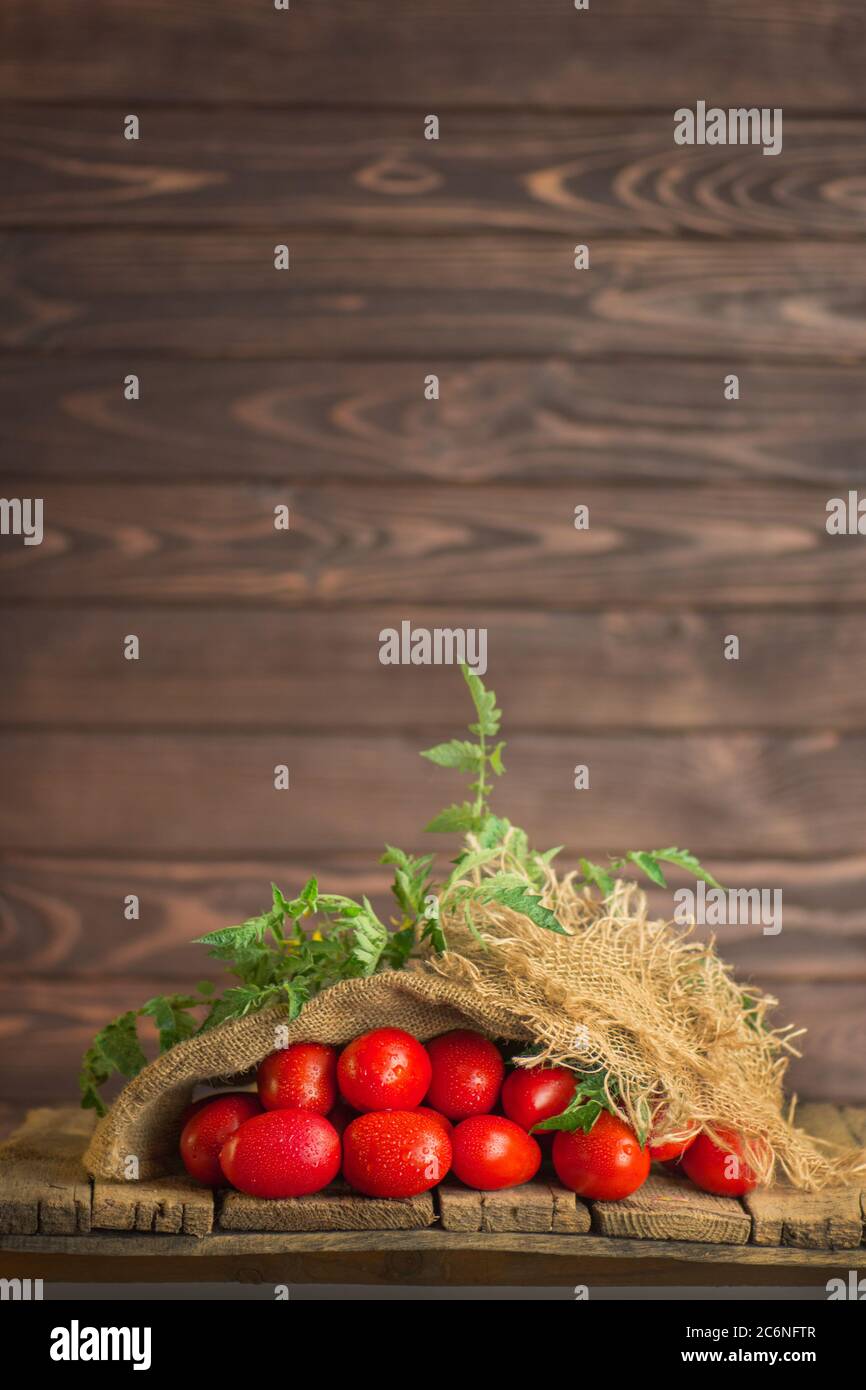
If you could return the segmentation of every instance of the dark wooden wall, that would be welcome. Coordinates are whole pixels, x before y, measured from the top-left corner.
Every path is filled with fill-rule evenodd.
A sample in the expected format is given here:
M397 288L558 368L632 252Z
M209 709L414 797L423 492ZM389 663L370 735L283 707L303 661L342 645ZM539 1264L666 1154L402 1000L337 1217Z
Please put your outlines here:
M686 843L733 885L783 887L784 933L722 928L722 950L811 1031L793 1077L801 1090L842 1100L866 1100L866 541L825 535L827 497L866 483L865 14L861 0L594 0L585 14L561 0L294 0L287 14L264 1L6 0L0 12L0 201L3 496L43 496L48 530L42 547L0 546L0 718L4 1099L67 1099L82 1045L106 1016L205 971L191 937L261 908L272 876L290 889L312 868L339 889L383 893L376 857L384 838L420 848L416 827L456 789L415 751L464 724L466 700L453 671L380 667L377 633L396 622L489 628L491 680L506 711L509 771L500 804L541 841L588 853ZM784 107L784 152L673 146L673 109L698 101ZM591 764L592 793L571 790L574 763ZM576 534L570 521L576 502L591 506L591 531ZM291 765L292 792L272 791L274 763ZM291 533L273 533L273 506L291 506ZM122 898L141 894L142 922L124 922ZM576 242L591 244L591 270L571 268ZM722 660L724 634L741 636L740 662ZM141 375L142 400L122 400L126 373ZM141 661L121 659L125 634L140 635ZM140 142L121 138L125 114L141 116ZM722 380L739 372L741 401L724 402ZM291 272L273 270L277 242L291 246ZM441 401L422 398L427 373L440 374ZM439 142L422 139L427 113L441 118Z

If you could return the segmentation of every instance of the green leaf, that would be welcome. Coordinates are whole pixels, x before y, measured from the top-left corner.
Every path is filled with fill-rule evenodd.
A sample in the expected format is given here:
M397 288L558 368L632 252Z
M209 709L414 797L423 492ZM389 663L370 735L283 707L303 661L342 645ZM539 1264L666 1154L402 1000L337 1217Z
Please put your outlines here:
M189 1012L190 1006L198 1002L193 998L182 996L157 996L146 1003L139 1011L141 1015L152 1017L158 1031L161 1052L167 1051L177 1043L190 1037L198 1030L198 1024L194 1016Z
M478 834L479 845L483 848L495 848L503 843L511 826L507 819L491 814L486 816Z
M466 666L462 664L461 669L469 689L478 718L477 724L470 726L471 732L486 737L495 736L499 731L502 710L496 709L496 697L494 692L486 690L481 679Z
M666 879L654 856L649 853L641 851L630 851L625 858L639 867L651 881L662 887L666 887Z
M478 820L475 810L469 802L450 806L436 816L425 828L426 832L445 833L456 831L470 831L477 828Z
M146 1064L146 1058L139 1041L137 1033L137 1020L135 1012L127 1012L114 1020L98 1035L94 1042L99 1049L104 1059L108 1061L113 1068L128 1078L135 1076Z
M610 896L615 891L615 882L609 873L602 867L582 857L579 862L581 871L587 883L594 884L600 889L604 897Z
M505 772L505 768L502 762L502 751L506 746L505 742L499 742L489 754L488 758L491 768L498 777Z
M489 891L488 897L528 917L537 925L558 934L568 935L552 911L543 906L541 898L529 892L525 886L517 886L511 887L495 884L495 880L491 880L493 886Z
M702 866L696 856L689 851L674 848L653 851L654 858L677 865L685 869L698 879L702 880L713 887L724 891L721 884L706 870Z
M587 1100L579 1099L577 1103L573 1100L567 1109L559 1115L540 1122L532 1127L531 1134L540 1131L556 1131L573 1132L580 1129L588 1135L604 1108L598 1101L593 1099Z
M366 896L363 900L365 911L354 920L354 943L351 956L361 969L362 974L366 976L372 975L378 966L381 957L388 944L389 934L386 928L377 917Z
M485 754L478 744L458 739L454 739L421 752L420 756L441 767L454 769L465 772L475 772Z
M209 996L214 993L215 987L213 983L207 980L202 980L195 986L200 995Z

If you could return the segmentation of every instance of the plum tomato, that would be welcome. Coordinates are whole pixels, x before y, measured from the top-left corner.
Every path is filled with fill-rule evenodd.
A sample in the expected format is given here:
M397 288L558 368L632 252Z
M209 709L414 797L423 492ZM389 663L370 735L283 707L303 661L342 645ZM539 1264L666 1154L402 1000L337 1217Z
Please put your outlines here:
M606 1111L602 1111L587 1134L581 1130L556 1132L553 1146L553 1162L556 1173L563 1185L583 1196L598 1200L617 1200L629 1195L642 1185L649 1173L651 1164L648 1148L642 1149L634 1132L622 1120Z
M185 1126L188 1120L206 1106L217 1100L222 1101L239 1097L256 1099L256 1093L252 1091L231 1090L227 1091L214 1091L190 1103L183 1111L180 1122L181 1129Z
M420 1105L412 1108L412 1113L424 1115L440 1125L450 1140L453 1133L454 1126L444 1115L428 1106L424 1105Z
M468 1186L487 1192L521 1185L535 1176L541 1163L541 1150L537 1142L520 1126L508 1118L486 1114L468 1117L456 1126L453 1138L453 1173Z
M263 1060L257 1071L258 1094L263 1107L268 1110L291 1108L303 1109L325 1115L334 1107L337 1099L336 1067L337 1063L337 1051L334 1047L316 1042L298 1042L272 1053Z
M419 1041L401 1029L388 1027L369 1031L350 1042L340 1055L337 1066L338 1086L343 1099L357 1110L362 1112L387 1109L408 1110L424 1101L431 1077L431 1062L426 1050Z
M210 1186L220 1186L225 1182L219 1160L220 1152L229 1137L246 1121L261 1114L261 1106L256 1095L252 1093L236 1092L209 1101L196 1109L186 1122L180 1135L180 1154L187 1172L197 1181Z
M502 1089L502 1104L506 1116L528 1131L539 1122L560 1114L565 1110L573 1096L575 1088L575 1074L566 1068L557 1067L517 1068L508 1075Z
M742 1140L733 1130L718 1127L715 1132L725 1147L715 1143L707 1134L701 1133L683 1155L680 1167L693 1182L704 1191L725 1196L741 1196L757 1186L758 1177L742 1157Z
M341 1145L337 1132L327 1119L315 1112L297 1109L280 1109L262 1113L247 1121L228 1138L220 1153L220 1162L225 1177L232 1186L249 1195L261 1198L278 1199L307 1195L319 1191L335 1178L340 1169Z
M457 1122L471 1116L490 1112L498 1101L504 1073L504 1062L498 1048L479 1033L469 1030L455 1030L432 1039L427 1045L432 1068L432 1079L425 1099L427 1103L451 1120Z
M664 1163L679 1160L697 1138L698 1130L695 1125L672 1125L668 1117L667 1106L662 1106L654 1115L648 1146L651 1160L655 1162ZM656 1136L665 1142L656 1142Z
M452 1164L452 1143L438 1118L410 1110L389 1110L364 1113L350 1124L343 1137L343 1175L351 1187L368 1196L384 1198L408 1198L427 1191L443 1179Z

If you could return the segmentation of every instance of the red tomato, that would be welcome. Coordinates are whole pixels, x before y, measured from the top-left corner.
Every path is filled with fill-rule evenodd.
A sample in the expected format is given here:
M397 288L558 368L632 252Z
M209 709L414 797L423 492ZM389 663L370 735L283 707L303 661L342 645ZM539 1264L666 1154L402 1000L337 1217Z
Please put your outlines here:
M518 1068L512 1071L506 1079L502 1089L502 1103L506 1116L528 1131L539 1122L562 1113L571 1100L575 1089L575 1074L565 1068Z
M443 1115L430 1107L423 1105L412 1107L412 1113L423 1115L434 1121L440 1125L450 1140L453 1134L454 1127L448 1119Z
M710 1193L729 1196L740 1196L752 1190L758 1183L758 1177L742 1158L742 1140L733 1130L719 1128L715 1131L726 1146L722 1148L702 1132L682 1157L681 1168L697 1186Z
M557 1131L553 1146L553 1162L556 1173L563 1185L583 1196L598 1200L616 1200L628 1196L642 1185L651 1169L648 1148L641 1149L635 1134L623 1121L603 1110L588 1134L579 1129L573 1132Z
M537 1172L541 1162L540 1146L525 1130L508 1118L489 1115L476 1115L463 1120L455 1129L453 1140L453 1172L462 1182L473 1188L489 1191L512 1187L528 1182Z
M220 1154L220 1162L226 1178L235 1188L249 1195L262 1198L280 1199L311 1194L322 1189L335 1178L340 1168L341 1148L339 1135L326 1118L314 1112L297 1109L281 1109L260 1114L246 1122L228 1139Z
M390 1109L409 1110L423 1100L430 1084L431 1064L426 1049L410 1034L395 1028L381 1028L364 1034L350 1042L340 1055L337 1066L338 1085L343 1098L358 1111L366 1111Z
M649 1140L649 1153L652 1161L664 1163L679 1159L694 1142L697 1137L697 1130L683 1137L675 1138L666 1142L658 1143L654 1141L653 1134L663 1139L667 1134L682 1135L691 1127L687 1125L670 1126L666 1107L662 1107L654 1116L653 1131Z
M231 1091L213 1091L189 1104L183 1112L180 1123L182 1128L193 1115L216 1100L225 1100L238 1097L256 1099L255 1092L235 1090Z
M342 1100L338 1100L333 1108L326 1117L341 1137L350 1123L358 1117L358 1112L348 1105Z
M199 1182L212 1186L222 1185L224 1180L219 1160L220 1151L231 1135L246 1121L261 1114L261 1107L255 1094L236 1092L217 1099L210 1100L195 1111L184 1125L180 1139L180 1153L187 1172Z
M259 1099L266 1110L292 1108L307 1110L326 1115L335 1105L337 1097L336 1068L338 1051L333 1047L315 1042L302 1042L274 1052L263 1060L257 1071L257 1083Z
M452 1156L451 1142L441 1123L429 1116L412 1111L390 1110L362 1114L350 1125L344 1135L343 1175L349 1184L358 1191L372 1197L407 1198L425 1192L442 1180L451 1166Z
M504 1064L501 1054L494 1044L480 1034L470 1030L456 1030L432 1039L427 1045L432 1067L432 1079L425 1100L452 1121L460 1121L470 1116L490 1112L498 1101L504 1072Z

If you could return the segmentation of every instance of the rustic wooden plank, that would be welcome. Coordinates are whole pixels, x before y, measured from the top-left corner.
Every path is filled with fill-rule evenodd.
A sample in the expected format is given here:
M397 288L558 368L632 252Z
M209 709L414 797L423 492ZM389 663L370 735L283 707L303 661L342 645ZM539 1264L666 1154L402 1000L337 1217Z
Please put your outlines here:
M443 1183L435 1191L442 1229L450 1231L469 1232L588 1232L592 1221L588 1207L573 1194L556 1182L551 1182L542 1177L516 1188L487 1192L466 1188L456 1183Z
M650 10L639 0L610 0L602 9L579 12L558 0L482 0L467 6L463 0L404 0L398 10L387 0L330 0L328 5L295 5L282 13L269 6L239 6L232 0L210 0L206 10L182 4L166 8L133 0L80 0L72 13L63 0L7 0L0 17L0 83L10 101L116 101L127 107L164 101L399 106L439 112L449 104L503 107L674 108L684 99L682 73L689 73L689 91L710 93L724 103L761 103L793 110L860 110L864 19L858 0L788 0L782 8L768 0L736 0L697 9L686 0L665 0Z
M687 1180L671 1174L652 1172L640 1189L628 1197L616 1202L591 1202L593 1229L608 1236L739 1245L749 1242L751 1220L738 1201L700 1191Z
M96 1179L93 1184L92 1226L101 1230L151 1232L162 1234L182 1234L199 1238L209 1233L213 1229L214 1206L213 1193L185 1176L163 1178L158 1181L116 1182Z
M418 739L384 735L202 734L0 732L0 760L8 792L0 813L0 835L9 850L104 856L116 852L147 857L279 856L290 845L295 856L361 850L376 854L397 836L445 852L447 843L418 833L434 808L453 797L455 780L418 757ZM866 757L866 736L656 735L519 736L509 746L508 814L541 846L566 842L576 851L601 844L613 852L659 840L688 845L706 861L749 854L836 855L859 851L858 824L850 809L859 805ZM579 762L590 767L590 789L579 794L573 790L573 767ZM289 767L290 789L274 790L274 767ZM454 685L455 712L449 730L464 724L463 697Z
M5 363L0 383L0 446L22 474L79 481L99 477L140 481L218 478L236 481L241 456L244 477L317 482L336 477L387 481L412 477L452 482L573 480L578 459L581 480L728 483L746 479L860 485L866 481L863 441L866 430L861 368L855 366L758 363L741 368L741 399L735 404L724 400L720 365L679 359L569 362L563 359L465 362L425 358L420 341L410 360L318 363L258 361L168 363L133 353L122 371L108 359L54 359L48 371L43 360L17 354ZM124 401L121 380L128 369L140 374L141 401ZM430 371L440 376L440 401L423 399L423 380Z
M862 604L866 599L860 537L826 534L828 487L774 488L753 485L683 488L644 484L615 488L595 483L467 489L458 496L448 484L336 485L229 484L104 486L47 480L39 483L44 519L43 543L29 546L11 533L0 544L0 577L5 603L148 605L216 603L285 608L388 603L402 608L405 622L414 620L409 604L467 605L467 582L472 604L570 609L633 606L640 608L742 607ZM722 659L724 630L719 628L714 677L735 682L724 668L746 669L754 654L745 650L737 664ZM33 496L32 481L12 476L4 482L9 496ZM275 507L290 508L290 529L275 529ZM575 506L588 507L589 528L575 530ZM379 660L379 632L370 625L371 658ZM117 652L127 631L118 613ZM489 649L490 670L496 670L496 652ZM573 654L574 671L581 670L580 653Z
M380 664L378 634L389 627L398 630L406 612L396 607L333 610L327 617L328 642L322 642L321 611L249 609L240 622L236 608L143 608L128 613L129 627L144 643L144 658L135 664L119 659L117 611L94 606L78 609L0 608L0 723L89 729L281 729L288 721L293 731L416 730L420 748L433 741L453 692L453 670L406 666L400 674L401 693L395 704L393 669ZM495 662L495 688L506 713L508 735L529 731L756 729L779 732L812 726L854 731L866 727L866 630L858 612L811 611L567 612L456 606L411 608L416 628L484 627ZM742 655L740 662L719 662L720 632L739 635Z
M65 858L25 852L0 858L0 897L4 906L0 960L7 973L101 974L121 978L161 976L177 985L196 982L206 969L203 948L191 944L198 936L249 916L264 904L270 881L292 893L314 873L332 891L359 898L366 893L385 921L392 911L391 874L372 851L336 854L323 851L230 861L141 859L131 856ZM749 924L730 925L716 931L722 952L740 977L757 980L771 989L786 982L866 983L866 860L854 858L813 862L713 859L711 867L725 886L777 886L783 893L782 937L766 936ZM671 890L653 890L649 896L654 915L671 916ZM137 927L123 917L124 899L131 892L138 894L141 914ZM577 850L561 855L563 869L577 867ZM582 846L590 858L603 859L604 847ZM687 884L686 876L671 872L670 887ZM703 940L713 929L698 928L697 936Z
M124 372L133 370L144 354L165 353L184 358L346 357L559 355L592 359L604 354L679 355L720 361L727 374L741 359L853 361L866 357L866 266L857 243L835 243L832 256L821 241L598 240L591 246L591 269L574 270L574 247L580 235L463 235L444 237L369 237L360 246L354 234L294 230L281 225L239 232L69 231L62 235L7 230L0 237L6 273L0 295L0 349L76 356L97 352L121 353ZM291 270L274 269L274 246L290 243Z
M0 1235L44 1233L48 1235L63 1235L91 1231L91 1187L81 1159L95 1117L74 1108L29 1110L24 1121L0 1147Z
M811 1248L850 1249L860 1246L862 1234L860 1192L858 1187L834 1189L818 1193L804 1193L781 1185L770 1189L759 1188L741 1198L753 1221L752 1240L759 1245L781 1245Z
M115 108L59 108L54 106L6 108L0 167L0 225L33 227L106 226L234 226L349 227L371 231L528 230L592 235L687 232L719 236L861 236L863 221L856 189L866 174L866 123L861 119L793 119L784 111L784 158L757 158L752 146L674 146L671 110L594 117L526 110L490 114L461 110L444 113L440 140L425 141L419 109L401 112L324 110L149 108L139 142L125 141Z
M410 1199L376 1199L355 1194L344 1184L336 1184L332 1188L308 1197L279 1200L266 1200L228 1191L219 1196L218 1225L222 1231L383 1231L423 1229L433 1224L436 1219L433 1197L429 1192Z

